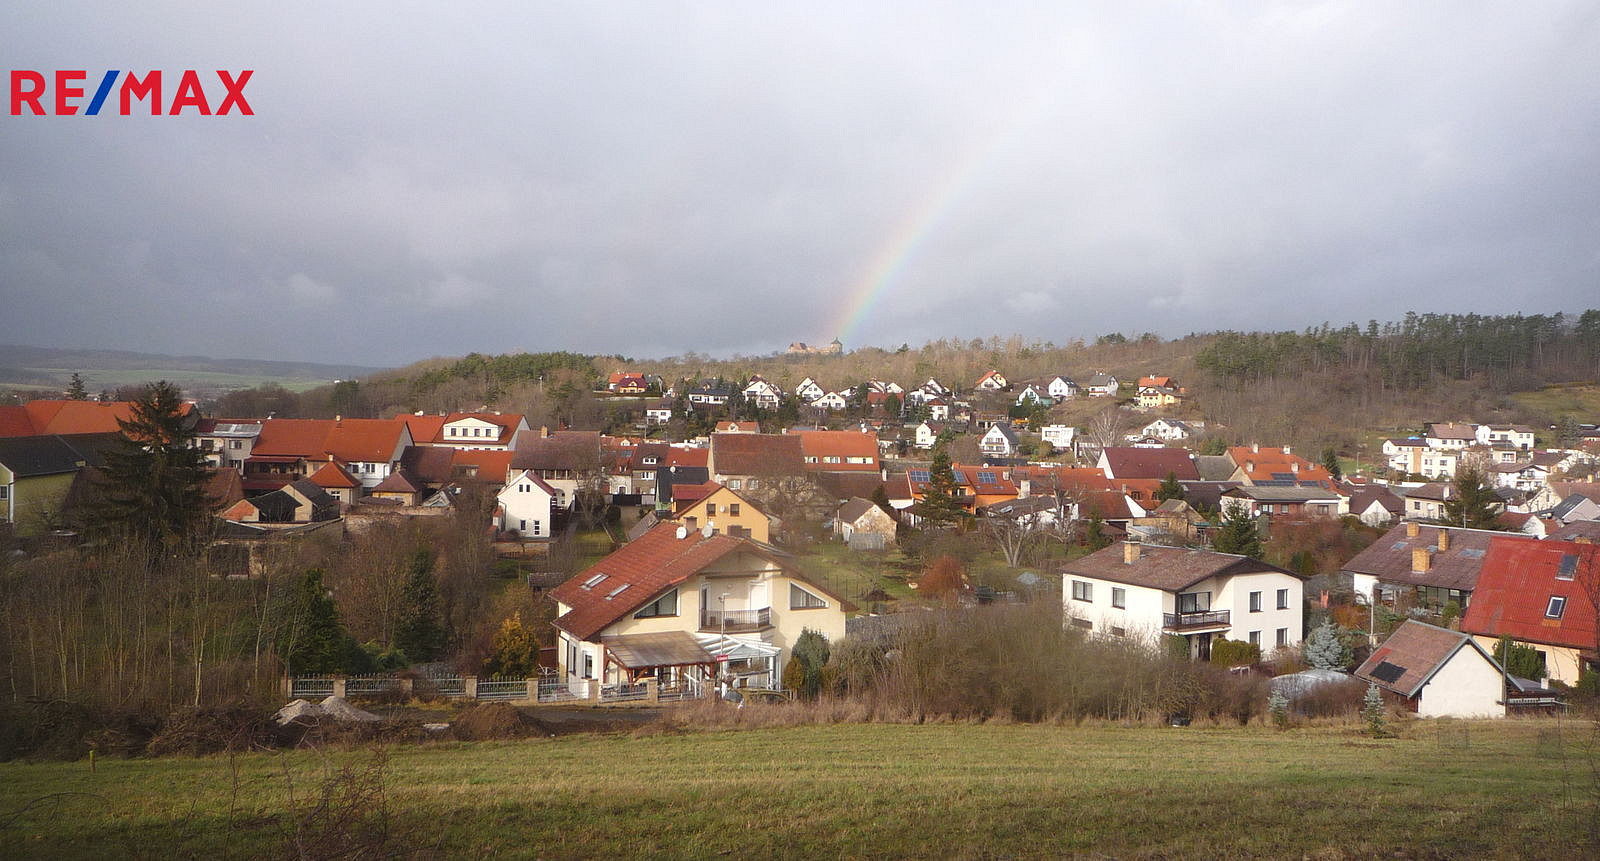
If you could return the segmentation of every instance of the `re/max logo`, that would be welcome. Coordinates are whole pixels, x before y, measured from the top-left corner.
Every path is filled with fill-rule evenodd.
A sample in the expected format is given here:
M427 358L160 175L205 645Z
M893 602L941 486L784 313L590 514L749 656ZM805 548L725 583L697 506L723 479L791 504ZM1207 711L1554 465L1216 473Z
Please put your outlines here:
M46 73L29 70L11 70L10 75L10 115L23 115L25 106L32 115L77 116L86 90L81 84L88 79L85 70L58 70L53 72L54 96L49 99ZM136 103L147 102L150 115L163 115L163 71L157 70L140 73L107 70L81 113L91 116L100 114L115 87L119 115L130 116ZM212 103L196 70L185 70L178 79L165 115L179 115L186 110L202 115L213 115ZM255 114L242 93L254 70L242 70L236 75L219 69L215 73L221 84L221 92L213 87L213 94L221 96L214 115L226 115L233 111L246 115ZM119 76L122 80L120 87L116 87Z

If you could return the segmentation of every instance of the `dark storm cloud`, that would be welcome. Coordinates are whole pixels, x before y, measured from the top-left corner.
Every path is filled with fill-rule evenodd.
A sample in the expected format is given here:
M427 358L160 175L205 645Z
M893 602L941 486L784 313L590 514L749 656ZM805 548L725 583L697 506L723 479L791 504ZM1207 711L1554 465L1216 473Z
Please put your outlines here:
M771 350L793 340L826 341L870 286L882 283L882 298L846 337L854 345L1015 332L1058 340L1116 329L1179 332L1396 317L1406 310L1549 311L1592 305L1600 262L1599 25L1589 4L1104 4L829 5L703 4L371 4L281 5L248 15L200 4L147 4L109 12L92 4L0 13L0 52L12 68L256 69L247 91L256 117L0 117L0 284L9 341L380 363L477 350L568 348L644 355Z

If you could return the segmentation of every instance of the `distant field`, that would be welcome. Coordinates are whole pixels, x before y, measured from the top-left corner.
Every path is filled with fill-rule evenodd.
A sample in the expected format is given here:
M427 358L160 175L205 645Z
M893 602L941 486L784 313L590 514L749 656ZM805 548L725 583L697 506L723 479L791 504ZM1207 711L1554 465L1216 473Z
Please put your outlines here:
M1549 386L1539 390L1511 394L1511 399L1527 409L1554 420L1569 414L1582 421L1600 421L1600 386L1584 383L1573 383ZM1543 437L1546 428L1537 428Z
M447 856L628 857L1052 857L1064 855L1183 858L1250 857L1595 857L1593 778L1585 748L1594 730L1579 721L1414 722L1397 739L1371 740L1350 729L1088 728L1000 725L843 725L642 736L567 736L543 740L392 748L381 783L389 824L379 825L375 800L357 805L366 822L394 839L388 850L433 849ZM320 776L341 765L363 766L372 754L299 752L226 758L102 761L92 773L87 763L0 764L0 840L7 854L54 856L240 857L295 854L286 842L296 831L288 810L310 811ZM302 840L318 836L323 819L303 819Z
M302 391L331 383L331 380L291 380L268 376L166 368L97 370L90 369L24 368L29 372L48 375L61 381L61 388L75 371L83 375L87 389L92 393L125 385L135 385L158 380L168 380L187 388L197 387L216 388L247 388L273 382L293 391ZM15 385L0 380L0 387ZM27 387L39 387L35 384Z

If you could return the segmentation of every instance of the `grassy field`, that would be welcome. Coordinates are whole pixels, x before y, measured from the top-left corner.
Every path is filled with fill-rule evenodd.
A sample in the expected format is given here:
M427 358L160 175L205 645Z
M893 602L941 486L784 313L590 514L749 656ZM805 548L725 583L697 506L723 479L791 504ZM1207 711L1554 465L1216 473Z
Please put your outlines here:
M650 735L567 736L543 740L392 748L381 773L381 793L359 795L352 806L375 841L387 838L389 850L431 849L453 856L620 857L1037 857L1079 854L1124 857L1595 857L1592 761L1584 749L1593 731L1582 723L1518 722L1485 723L1411 722L1397 739L1371 740L1350 729L1099 728L998 725L845 725ZM368 767L375 754L358 752L258 754L237 758L101 761L94 772L86 763L0 764L0 844L8 855L85 857L116 855L238 857L292 854L291 841L326 837L328 818L313 815L319 780L340 766Z
M1549 386L1539 390L1515 393L1510 396L1517 404L1536 414L1548 417L1552 422L1567 414L1585 421L1593 421L1595 416L1600 415L1600 386L1580 382ZM1537 428L1541 437L1545 436L1545 428Z

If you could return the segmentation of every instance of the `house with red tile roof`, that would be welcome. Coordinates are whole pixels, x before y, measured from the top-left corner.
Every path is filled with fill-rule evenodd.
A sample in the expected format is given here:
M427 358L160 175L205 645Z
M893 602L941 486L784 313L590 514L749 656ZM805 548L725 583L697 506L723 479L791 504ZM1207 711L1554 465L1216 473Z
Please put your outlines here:
M1584 667L1600 671L1600 656L1597 652L1597 607L1594 600L1600 593L1600 544L1556 540L1532 541L1510 537L1491 539L1470 604L1462 618L1461 627L1488 650L1503 636L1540 652L1547 679L1575 685Z
M338 502L341 510L347 510L357 499L361 492L362 484L355 479L337 462L329 462L320 467L308 479Z
M396 419L406 422L416 445L448 447L465 450L510 450L514 448L518 434L531 429L522 414L481 411L477 412L454 412L447 414L402 413L395 415Z
M1235 446L1228 449L1227 455L1235 465L1235 470L1228 480L1250 485L1315 485L1331 491L1335 485L1333 478L1326 468L1293 453L1291 447L1262 447L1258 443L1247 446Z
M1097 466L1108 479L1152 479L1161 480L1172 474L1179 480L1201 480L1190 451L1178 448L1127 447L1107 447L1101 451Z
M552 536L552 513L557 493L554 487L542 479L532 470L521 470L512 475L497 495L496 526L500 532L516 531L522 538L544 539Z
M801 452L805 469L814 472L877 472L879 468L877 434L854 431L819 431L800 431L794 434L800 438Z
M586 695L591 686L650 682L662 690L702 690L717 680L731 677L738 686L772 688L780 686L780 675L802 630L816 630L833 641L845 635L846 613L856 609L841 596L808 578L788 554L761 542L668 522L659 524L550 592L557 611L558 675L577 693Z
M0 438L23 436L54 435L71 435L95 433L121 433L120 421L131 421L133 402L108 402L67 400L35 400L19 406L0 406ZM184 403L181 410L196 423L200 417L191 404Z
M980 377L973 388L980 390L995 391L1002 391L1008 388L1010 384L1004 375L997 370L991 369Z
M331 420L307 419L268 419L263 421L261 430L244 465L244 483L247 491L269 491L289 482L313 474L325 463L336 462L366 489L374 488L389 476L413 441L406 421L399 419L338 419Z

